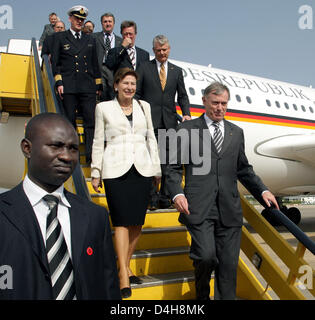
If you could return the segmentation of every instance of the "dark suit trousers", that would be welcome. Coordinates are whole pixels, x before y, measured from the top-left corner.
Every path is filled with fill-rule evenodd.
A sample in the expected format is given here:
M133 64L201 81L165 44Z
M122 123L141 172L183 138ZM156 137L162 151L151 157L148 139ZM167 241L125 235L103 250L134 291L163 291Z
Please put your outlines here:
M209 219L198 225L186 225L192 239L190 254L190 258L194 260L196 292L197 299L203 300L209 297L210 291L209 282L213 271L215 271L215 279L214 300L235 300L236 296L236 280L241 238L241 227L226 227L221 224L219 218L212 209Z
M101 70L102 81L103 89L100 97L100 101L109 101L114 99L115 97L115 95L113 87L113 81L108 81L108 76L107 74L108 70L106 70L104 63Z
M83 122L85 139L85 146L86 160L89 161L91 160L91 156L93 140L94 136L95 118L96 97L96 93L80 93L76 94L63 94L63 103L65 115L73 125L76 129L76 110L80 110L82 114L83 118Z
M166 176L168 168L169 158L169 144L167 140L166 143L165 150L162 150L160 151L162 160L164 158L166 159L165 163L161 163L161 169L162 173L160 191L160 197L161 195L163 199L168 199L170 195L166 186ZM156 192L156 188L153 184L151 191L151 198ZM154 130L154 131L157 142L159 142L158 137L158 132L159 128L155 129ZM167 130L164 128L162 128L162 130ZM161 154L163 153L164 155Z

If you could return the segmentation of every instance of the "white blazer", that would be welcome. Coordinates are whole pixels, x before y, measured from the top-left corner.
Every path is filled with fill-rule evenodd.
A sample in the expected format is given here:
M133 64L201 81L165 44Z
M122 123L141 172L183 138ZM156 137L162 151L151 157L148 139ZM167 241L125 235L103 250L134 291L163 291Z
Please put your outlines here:
M134 165L138 172L145 177L156 176L161 176L161 172L160 161L157 142L154 134L151 116L150 104L142 100L143 111L137 100L133 99L133 107L132 126L123 112L117 100L113 100L104 102L97 104L95 114L95 130L92 151L91 176L94 178L116 178L121 176L127 172ZM104 140L106 145L104 150Z

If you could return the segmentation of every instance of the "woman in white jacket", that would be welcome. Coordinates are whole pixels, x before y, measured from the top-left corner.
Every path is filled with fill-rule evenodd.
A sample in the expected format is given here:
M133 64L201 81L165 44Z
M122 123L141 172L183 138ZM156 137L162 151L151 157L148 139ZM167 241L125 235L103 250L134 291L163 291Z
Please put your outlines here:
M136 89L137 73L127 68L121 68L114 76L114 89L117 95L114 100L100 103L96 106L95 121L95 131L93 143L91 169L92 183L94 190L98 192L103 180L112 223L115 228L115 246L119 264L119 273L121 293L124 299L131 295L130 283L141 283L141 279L135 276L130 268L130 260L140 236L150 196L152 177L158 185L161 175L161 170L157 142L154 134L151 116L150 105L144 101L137 101L133 99Z

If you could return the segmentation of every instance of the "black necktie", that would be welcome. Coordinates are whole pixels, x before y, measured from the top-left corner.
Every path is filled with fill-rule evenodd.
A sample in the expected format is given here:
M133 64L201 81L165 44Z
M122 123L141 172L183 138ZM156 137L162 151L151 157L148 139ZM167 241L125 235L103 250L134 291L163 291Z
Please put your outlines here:
M57 197L51 195L47 195L42 198L47 204L50 210L50 211L47 217L46 232L46 250L49 266L52 285L54 298L56 300L71 300L76 299L75 293L74 276L72 264L60 224L57 218L57 211L59 200Z
M110 34L106 33L105 38L106 36L105 43L105 48L106 52L105 54L107 57L108 52L111 48Z
M223 136L221 131L219 127L219 122L213 122L212 124L215 128L214 134L213 136L213 140L218 153L220 153L220 152L222 148L223 140Z
M79 41L80 39L80 33L78 32L76 32L75 35L76 40Z

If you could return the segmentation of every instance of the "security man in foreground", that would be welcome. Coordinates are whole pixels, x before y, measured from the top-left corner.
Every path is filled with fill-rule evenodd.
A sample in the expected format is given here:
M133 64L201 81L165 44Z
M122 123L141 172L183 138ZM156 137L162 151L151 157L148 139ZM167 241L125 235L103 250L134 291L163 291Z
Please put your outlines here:
M60 32L55 38L54 46L52 52L52 67L57 93L61 97L66 117L70 120L74 127L76 127L76 109L82 112L85 137L86 151L86 159L87 163L91 163L91 152L94 133L96 94L100 93L102 89L101 75L98 67L95 41L94 37L87 35L82 32L83 25L88 13L88 8L78 5L68 9L69 20L71 25L70 29L64 32Z

